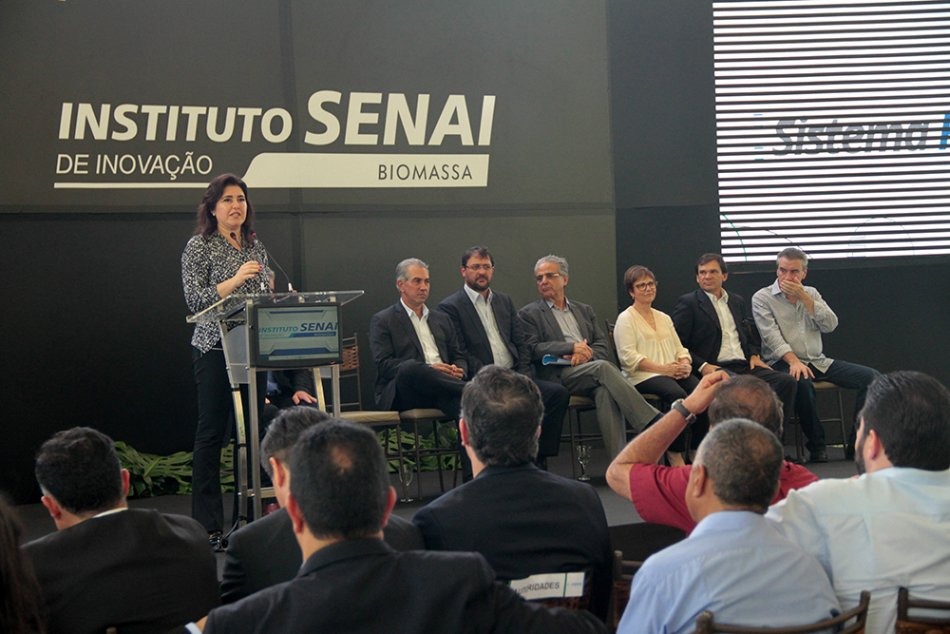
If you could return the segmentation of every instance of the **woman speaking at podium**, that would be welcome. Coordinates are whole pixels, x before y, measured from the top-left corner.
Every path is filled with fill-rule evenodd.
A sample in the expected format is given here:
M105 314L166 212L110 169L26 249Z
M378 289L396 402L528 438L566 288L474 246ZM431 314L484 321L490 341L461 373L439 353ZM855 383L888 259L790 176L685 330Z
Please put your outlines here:
M257 240L253 227L254 215L246 184L234 174L221 174L211 181L198 207L195 234L189 239L181 258L183 290L188 308L195 313L234 293L260 293L272 289L272 277L267 265L267 253L262 243ZM197 323L191 342L199 414L194 445L192 511L193 517L205 526L209 534L209 544L216 550L222 550L223 507L220 483L220 451L229 442L232 426L233 403L218 324L214 322ZM258 404L263 405L266 381L258 381ZM242 386L247 421L247 386Z

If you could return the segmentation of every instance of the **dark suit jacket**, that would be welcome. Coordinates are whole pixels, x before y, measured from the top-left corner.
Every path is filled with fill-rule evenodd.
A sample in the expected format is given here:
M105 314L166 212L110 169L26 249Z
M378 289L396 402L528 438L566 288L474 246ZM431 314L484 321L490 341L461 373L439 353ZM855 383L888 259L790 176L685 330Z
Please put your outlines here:
M442 300L437 308L448 315L451 319L456 331L457 339L464 344L469 374L473 377L481 367L494 363L494 359L487 333L475 308L464 289L458 291ZM501 337L514 361L514 369L524 374L531 374L531 366L530 351L525 339L524 328L510 297L502 293L492 291L491 308Z
M559 325L545 299L540 299L521 308L518 314L523 323L531 358L536 370L538 378L557 381L563 366L545 366L541 363L545 354L560 356L572 354L573 344L566 341ZM612 357L604 329L600 324L593 309L588 305L568 299L568 306L577 321L581 333L593 350L594 359L611 361Z
M604 618L606 614L612 580L612 554L606 518L600 499L590 486L543 471L530 464L511 467L488 467L473 480L449 491L418 511L412 520L421 530L427 550L475 551L483 555L501 580L521 579L535 574L593 569L591 611Z
M281 394L290 397L297 391L305 391L312 395L315 393L312 370L308 369L296 369L294 370L277 370L273 371L273 379L277 384Z
M395 377L400 364L409 361L424 363L425 359L421 344L401 302L397 303L375 314L370 321L370 343L377 370L376 399L380 409L391 410L395 399ZM456 338L455 331L448 316L436 310L429 310L428 324L434 338L443 362L455 365L467 371L467 364L462 350Z
M265 588L288 581L298 574L302 563L301 552L286 510L281 509L242 527L231 536L225 558L221 586L221 598L224 603L231 603ZM425 545L417 528L411 522L393 514L384 530L384 539L393 548L400 551L423 549Z
M219 603L216 564L208 543L207 532L199 523L188 517L162 514L152 509L131 509L87 520L75 526L51 534L23 546L33 563L47 610L49 633L100 634L113 625L120 632L156 632L165 631L200 618Z
M205 633L346 632L352 634L454 632L606 632L606 628L589 614L562 610L549 612L524 603L510 588L495 582L490 568L481 556L470 553L396 552L379 539L357 539L334 543L319 550L306 561L297 577L286 583L264 590L237 603L221 607L210 613L204 629Z
M282 409L293 407L293 395L298 391L304 391L312 396L316 395L312 371L308 369L297 369L293 370L274 370L272 374L273 381L277 384L277 392L268 391L267 396L273 408ZM279 412L270 411L267 423Z
M700 367L706 362L716 364L722 341L722 328L715 309L704 291L698 289L680 297L675 305L672 315L675 328L683 344L691 352L693 369L698 372ZM761 348L760 336L754 322L749 305L740 295L729 292L727 304L735 322L741 346L747 360L753 355L759 355Z

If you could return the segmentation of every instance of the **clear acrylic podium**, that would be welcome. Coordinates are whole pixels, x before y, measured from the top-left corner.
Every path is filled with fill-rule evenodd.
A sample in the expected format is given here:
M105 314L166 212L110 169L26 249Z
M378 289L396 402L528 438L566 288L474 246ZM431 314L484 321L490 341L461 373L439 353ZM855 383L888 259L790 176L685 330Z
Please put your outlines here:
M233 294L186 318L187 323L216 323L220 330L226 366L231 386L236 426L236 438L234 455L237 495L237 523L262 517L262 492L260 470L259 404L257 393L257 372L269 370L308 369L330 366L334 416L339 416L340 319L342 306L363 295L363 290L342 291ZM243 383L248 385L249 403L249 423L246 428L240 387ZM315 383L320 380L317 369L314 377Z

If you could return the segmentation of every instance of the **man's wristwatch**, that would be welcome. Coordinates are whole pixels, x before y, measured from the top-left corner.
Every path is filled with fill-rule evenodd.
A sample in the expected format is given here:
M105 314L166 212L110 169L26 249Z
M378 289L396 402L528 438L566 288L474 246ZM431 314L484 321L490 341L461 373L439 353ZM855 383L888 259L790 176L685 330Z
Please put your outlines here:
M687 425L692 424L696 419L696 414L690 412L684 404L684 399L681 398L674 401L671 405L671 409L676 411L684 417Z

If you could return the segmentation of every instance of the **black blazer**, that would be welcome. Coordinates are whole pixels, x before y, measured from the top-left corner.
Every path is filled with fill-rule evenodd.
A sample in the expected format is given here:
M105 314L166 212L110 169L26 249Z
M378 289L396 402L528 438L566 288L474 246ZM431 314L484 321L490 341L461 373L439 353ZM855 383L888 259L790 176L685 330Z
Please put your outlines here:
M605 619L612 581L612 554L605 512L598 496L590 486L538 469L532 463L513 467L488 467L473 480L447 492L418 511L412 521L420 528L427 550L475 551L483 555L501 580L521 579L534 574L577 571L587 568L592 570L592 612Z
M481 367L494 363L494 359L486 331L472 302L463 288L442 300L437 308L450 317L456 332L457 339L463 344L468 364L469 375L475 375ZM525 339L524 328L510 297L502 293L492 291L491 308L502 340L514 360L514 369L524 374L531 374L530 352Z
M204 631L208 634L229 634L287 632L345 632L352 634L443 632L504 633L514 632L556 634L563 632L606 632L605 626L585 611L545 610L524 603L512 589L495 582L492 571L482 557L474 553L395 552L379 539L343 540L318 550L304 563L298 575L291 581L264 590L233 604L220 607L209 614Z
M302 557L299 545L294 535L290 519L285 509L281 509L244 526L231 536L225 557L221 585L221 598L224 603L231 603L265 588L290 580L297 574L302 564ZM388 523L384 530L384 539L393 548L400 551L423 549L424 545L419 531L413 524L399 516L391 515Z
M386 410L392 409L395 399L395 381L397 370L401 364L408 361L424 363L425 359L421 344L406 311L401 302L397 303L375 314L370 321L370 344L377 370L377 377L375 395L379 408ZM436 310L430 310L427 320L443 362L455 365L463 369L468 377L467 364L464 353L459 344L451 321L447 315Z
M219 603L216 563L208 544L207 532L199 523L188 517L162 514L152 509L130 509L113 514L87 519L79 524L26 544L24 548L34 567L47 612L49 632L90 633L102 634L109 627L116 627L118 631L135 633L166 631L200 618Z
M722 341L722 330L718 315L710 300L704 291L698 289L680 297L674 306L672 317L675 328L683 344L691 352L693 369L698 372L700 367L706 362L716 364ZM740 295L729 292L727 303L737 328L740 344L747 361L752 355L760 355L761 345L759 334L754 322L749 304Z
M518 314L523 323L531 358L537 373L537 377L541 379L557 381L563 366L545 366L541 363L544 356L550 354L557 356L570 355L573 351L573 344L565 341L563 333L546 300L540 299L521 308ZM603 327L599 323L591 306L568 299L568 305L578 324L581 333L593 351L595 360L612 360L610 349Z

